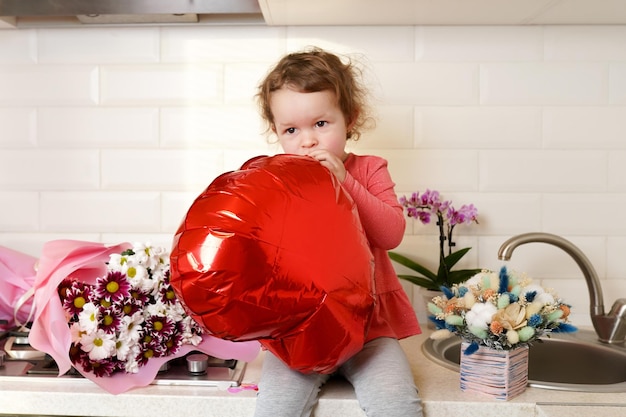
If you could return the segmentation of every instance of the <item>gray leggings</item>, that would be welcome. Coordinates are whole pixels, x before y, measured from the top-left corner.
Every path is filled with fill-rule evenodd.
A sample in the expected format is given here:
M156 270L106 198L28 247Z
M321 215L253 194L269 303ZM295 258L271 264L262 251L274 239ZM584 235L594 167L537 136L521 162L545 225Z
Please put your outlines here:
M422 417L422 408L409 363L404 352L397 340L390 338L377 338L365 344L364 348L339 368L338 373L344 376L354 387L357 399L361 407L369 417ZM318 374L304 374L290 369L270 352L266 352L259 384L259 392L256 402L255 417L309 417L318 401L318 395L322 385L329 379L330 375Z

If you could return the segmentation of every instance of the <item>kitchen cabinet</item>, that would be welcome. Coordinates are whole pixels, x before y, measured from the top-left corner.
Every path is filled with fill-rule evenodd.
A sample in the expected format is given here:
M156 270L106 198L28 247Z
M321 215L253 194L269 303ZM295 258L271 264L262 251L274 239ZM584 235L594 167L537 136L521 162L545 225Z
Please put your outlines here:
M314 2L309 0L259 0L265 22L270 25L520 25L543 24L617 24L626 23L626 9L622 0L340 0L319 0Z
M226 6L218 13L182 10L176 14L156 14L151 2L143 1L133 7L133 14L118 17L113 13L92 19L79 19L75 16L36 16L36 18L3 16L0 9L0 29L12 28L82 26L105 25L111 23L133 26L150 24L157 25L165 23L182 25L265 24L272 26L327 25L349 26L354 25L558 25L583 24L587 25L606 24L626 24L626 10L623 0L340 0L257 0L238 0L232 5L242 5L243 9ZM167 16L176 16L186 14L193 17L187 21L169 20ZM68 3L60 1L61 5Z

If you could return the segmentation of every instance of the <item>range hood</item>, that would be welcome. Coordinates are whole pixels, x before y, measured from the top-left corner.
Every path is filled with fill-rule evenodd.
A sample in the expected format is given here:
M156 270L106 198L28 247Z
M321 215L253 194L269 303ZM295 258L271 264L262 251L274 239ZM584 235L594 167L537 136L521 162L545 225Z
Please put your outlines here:
M141 24L196 23L203 20L214 21L242 21L249 20L259 22L263 22L261 11L257 0L0 0L0 17L6 22L11 22L16 26L55 26L73 24Z

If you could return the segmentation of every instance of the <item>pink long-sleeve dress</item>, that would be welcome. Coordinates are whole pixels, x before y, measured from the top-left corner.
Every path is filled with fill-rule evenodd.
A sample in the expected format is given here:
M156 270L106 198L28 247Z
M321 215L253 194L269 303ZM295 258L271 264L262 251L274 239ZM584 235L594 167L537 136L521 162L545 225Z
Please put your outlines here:
M375 262L375 278L376 304L366 342L381 337L389 337L400 339L422 333L412 306L396 275L387 252L398 246L403 238L406 222L403 211L394 190L394 185L387 167L387 161L381 157L369 155L363 156L350 153L344 164L348 173L342 185L355 201Z

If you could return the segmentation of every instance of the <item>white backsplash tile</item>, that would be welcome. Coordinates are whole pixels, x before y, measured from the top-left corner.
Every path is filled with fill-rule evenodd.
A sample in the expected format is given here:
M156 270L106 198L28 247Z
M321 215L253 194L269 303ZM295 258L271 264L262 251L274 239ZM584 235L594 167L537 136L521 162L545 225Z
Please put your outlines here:
M413 149L414 114L414 106L381 106L375 110L375 121L376 125L374 129L364 131L361 138L356 142L349 142L349 146L357 153L361 153L366 152L371 149Z
M4 65L0 67L0 106L18 106L51 105L59 106L68 105L90 106L98 103L98 70L96 66L79 65Z
M545 61L622 61L626 60L626 49L624 45L626 38L626 25L591 25L587 26L575 25L556 25L544 27Z
M163 192L161 198L162 217L161 220L161 230L167 233L174 234L181 223L192 204L200 194L200 192Z
M199 107L172 107L162 108L160 116L161 123L160 127L161 143L162 147L187 148L243 149L262 147L266 142L260 135L264 128L258 115L257 109L253 106L238 105L214 105Z
M157 147L159 143L159 113L157 108L128 108L124 107L114 108L95 107L91 108L79 107L44 107L38 109L37 120L38 143L44 148L110 148Z
M608 80L606 63L587 62L563 63L523 63L489 63L481 65L480 74L481 94L480 103L486 105L601 105L608 103L607 90Z
M91 27L87 28L67 28L47 29L43 28L38 30L38 62L43 63L95 63L100 64L123 63L150 63L159 62L160 51L159 46L159 29L155 27L134 28L126 27Z
M437 105L471 105L478 104L478 96L479 92L478 83L479 67L475 64L460 63L456 64L444 63L378 63L372 66L375 73L370 83L375 94L379 95L384 104Z
M165 191L188 190L200 190L223 171L223 155L221 150L103 150L101 154L102 174L101 189L110 190L161 190ZM143 175L147 171L150 175Z
M498 26L479 25L475 26L422 26L417 32L417 45L416 61L443 61L474 62L507 61L519 62L528 61L541 61L543 57L543 28L539 26Z
M161 27L162 62L263 62L268 65L279 59L285 51L284 40L286 28L282 27L246 26L215 26L210 28L202 27Z
M37 39L35 30L0 30L0 49L3 53L0 53L0 64L24 64L37 62Z
M37 114L36 109L28 107L24 108L12 108L0 107L0 149L7 148L27 148L36 146L37 138L36 120Z
M518 150L513 153L505 151L488 150L480 152L480 191L497 192L519 191L524 192L550 192L554 193L569 192L590 192L606 190L607 176L606 170L607 162L607 153L603 151L594 151Z
M200 64L186 65L164 64L160 65L128 66L103 66L100 71L101 75L101 104L108 105L141 105L145 106L166 105L203 105L220 103L223 97L223 67L219 64Z
M543 217L544 228L548 228L557 234L561 233L578 235L601 236L615 236L626 235L626 222L621 221L622 208L626 206L626 194L620 193L610 193L590 192L588 193L546 193L543 197Z
M429 188L443 190L473 191L478 189L478 152L471 150L414 150L408 151L380 149L374 152L388 160L390 173L395 182L397 190L412 190Z
M45 150L1 150L0 155L0 190L26 190L30 191L45 190L76 190L80 189L93 190L98 188L100 179L99 172L99 152L95 150L59 150L55 149Z
M155 225L160 225L160 193L156 191L142 192L138 191L118 192L80 192L69 191L65 192L43 192L40 197L41 219L41 232L56 233L64 232L75 233L89 233L95 231L99 233L111 232L124 233L150 232L155 230Z
M542 119L541 109L534 107L497 107L451 106L449 107L418 107L416 113L415 132L416 140L415 144L417 148L440 149L450 148L455 149L498 149L541 148L541 125Z
M626 63L611 63L609 70L609 103L613 105L626 105Z
M297 51L314 45L318 47L335 51L340 54L347 55L360 64L367 66L374 62L412 62L414 58L414 38L415 28L411 26L355 26L346 31L346 27L336 26L294 26L288 28L287 48L288 52Z
M270 66L266 63L227 63L224 69L224 84L223 88L224 92L224 104L233 104L254 105L254 96L258 91L259 84L263 78L267 73Z
M39 194L36 192L14 191L0 191L0 229L4 232L37 232L39 229Z
M624 138L624 121L626 117L626 107L616 106L609 106L591 107L586 106L582 107L544 107L543 112L543 140L546 148L561 149L589 149L592 142L594 149L626 149L626 142Z
M608 190L612 192L626 192L626 151L622 150L613 151L609 154L608 165Z

